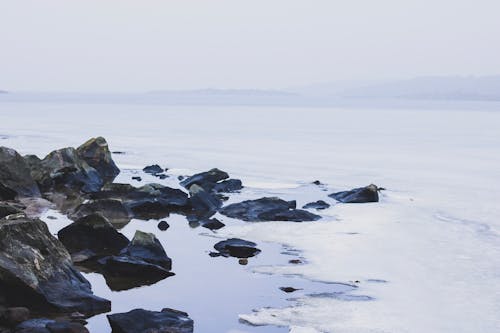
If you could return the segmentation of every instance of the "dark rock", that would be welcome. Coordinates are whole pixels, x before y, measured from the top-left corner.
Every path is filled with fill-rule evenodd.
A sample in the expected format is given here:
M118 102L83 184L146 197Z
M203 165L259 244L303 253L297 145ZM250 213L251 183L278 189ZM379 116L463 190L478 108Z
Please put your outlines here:
M112 182L120 172L120 171L114 162L106 140L102 137L95 138L92 138L77 148L76 150L79 156L91 167L97 171L105 183Z
M136 231L134 238L127 247L122 250L119 256L111 256L100 259L99 262L102 266L104 276L109 287L113 290L123 290L131 288L155 283L174 274L170 272L172 263L171 259L167 255L160 242L153 234Z
M154 176L162 180L167 178L168 176L166 174L160 173L162 174L155 174Z
M0 220L0 286L7 304L14 306L25 306L31 309L41 310L47 312L70 312L77 311L87 314L93 314L110 311L110 302L92 294L90 283L73 267L69 253L59 241L51 235L45 223L37 219L29 219L25 217Z
M214 217L211 219L204 219L200 221L199 222L201 226L211 230L218 230L224 227L226 225Z
M136 309L126 313L111 314L107 316L109 322L112 329L112 333L193 333L194 325L193 321L187 313L171 309L163 309L161 312L149 311L141 309Z
M164 172L165 170L158 165L156 164L154 165L152 165L144 167L143 170L146 173L154 175Z
M183 180L185 177L181 175L180 175L176 178L180 181Z
M129 241L124 235L118 232L106 218L99 214L95 213L81 218L59 231L58 236L59 239L72 255L84 251L88 254L88 252L93 253L96 257L100 256L115 255L128 245Z
M293 259L289 260L289 263L292 264L301 264L303 263L302 260L298 259Z
M219 242L213 246L222 256L229 257L229 256L239 258L247 258L252 257L256 255L261 252L257 247L256 249L256 244L252 242L236 238L232 238L224 241Z
M52 220L57 220L57 217L53 216L48 216L45 218Z
M330 204L329 204L322 200L319 200L315 202L311 202L303 206L304 209L315 209L322 210L326 209L330 207Z
M323 183L322 183L318 180L316 180L312 182L312 184L316 185L320 186L318 185L323 185Z
M255 200L249 200L229 205L220 209L220 213L229 217L253 222L266 221L292 221L296 222L309 221L314 221L319 219L322 217L303 210L296 209L296 201L287 201L274 197L266 197Z
M357 203L378 202L379 200L378 191L378 187L372 184L365 187L360 188L356 188L352 190L335 193L328 195L338 201L345 203Z
M207 218L215 214L220 207L222 206L222 202L218 198L206 191L201 187L195 184L189 188L190 196L190 203L192 208L196 216Z
M16 326L14 332L17 333L52 333L46 328L47 324L54 323L55 323L55 321L50 319L44 318L38 318L36 319L32 319L25 321L20 324Z
M40 193L39 189L35 181L31 175L31 172L28 164L22 156L17 153L14 149L4 147L0 147L0 195L3 200L12 200L15 196L26 197L39 197Z
M170 227L168 223L165 221L160 221L157 226L159 230L164 231L165 231Z
M113 151L112 154L123 155L127 153L123 151Z
M184 187L190 189L192 185L197 185L201 187L206 191L211 191L217 182L227 179L229 176L227 173L216 168L215 168L205 172L199 173L185 179L179 183Z
M238 262L240 265L244 265L243 266L248 264L248 259L246 258L242 258L238 260Z
M219 193L229 193L236 192L242 189L243 188L242 181L238 179L229 179L224 181L217 183L213 186L213 191Z
M47 323L46 326L50 333L89 333L89 331L81 323L66 321L57 321L55 322Z
M0 202L0 219L13 214L17 214L22 213L22 210L10 204L4 202Z
M296 291L301 289L299 289L291 287L280 287L279 289L285 292L286 293L291 293Z
M132 179L140 182L141 180L142 182L142 178L139 176L135 176L131 177Z
M98 200L93 200L84 203L78 206L74 211L69 214L69 217L74 220L90 215L95 213L103 216L111 222L114 226L118 228L123 226L130 222L131 218L129 211L120 200L110 199L102 199Z
M16 326L17 325L29 319L30 313L29 309L28 309L24 307L10 307L12 308L7 308L2 311L0 311L0 324L10 327Z

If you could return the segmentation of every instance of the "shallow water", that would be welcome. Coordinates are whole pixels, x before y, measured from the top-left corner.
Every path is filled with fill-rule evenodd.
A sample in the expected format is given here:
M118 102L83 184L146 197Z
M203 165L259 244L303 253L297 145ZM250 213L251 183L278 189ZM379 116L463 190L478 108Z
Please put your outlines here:
M200 229L189 229L185 220L160 235L168 254L174 259L174 271L179 274L157 285L176 283L182 273L189 277L190 284L180 288L190 299L165 292L161 294L168 304L158 303L157 309L168 306L189 312L196 321L210 323L211 316L205 310L216 308L236 330L253 330L248 326L240 326L237 316L255 324L271 324L291 327L293 332L377 333L382 332L497 333L500 326L500 264L500 206L497 202L500 190L500 110L483 111L479 108L466 110L358 109L209 107L205 108L129 105L0 103L0 142L21 152L43 155L60 146L77 146L93 135L105 136L113 150L126 152L114 157L120 168L135 170L153 162L171 168L171 174L188 174L218 167L241 179L250 188L229 200L269 195L298 200L299 205L319 198L330 202L326 196L330 192L374 183L387 188L379 204L335 205L321 213L325 219L314 223L230 223L218 233L222 237L235 236L252 240L267 248L246 268L223 258L208 258L211 266L222 265L203 283L203 268L190 275L191 261L176 261L182 253L197 248L190 256L203 260L216 240L207 236L198 237ZM310 297L306 291L288 302L278 289L284 276L298 276L314 280L350 283L360 281L350 295L362 298ZM231 287L231 293L225 297L223 282L216 288L209 288L218 271L241 277L250 284L239 288ZM279 245L284 243L297 250L308 260L306 265L287 265ZM316 178L327 184L327 191L307 185ZM195 295L206 295L211 303L193 304ZM168 239L175 227L188 240ZM154 228L156 223L138 222L130 224L131 234L136 225ZM141 302L146 288L132 291ZM219 300L233 301L232 294L239 295L231 306ZM107 296L107 291L95 289L98 295ZM275 328L254 328L267 333ZM260 289L261 299L251 292Z

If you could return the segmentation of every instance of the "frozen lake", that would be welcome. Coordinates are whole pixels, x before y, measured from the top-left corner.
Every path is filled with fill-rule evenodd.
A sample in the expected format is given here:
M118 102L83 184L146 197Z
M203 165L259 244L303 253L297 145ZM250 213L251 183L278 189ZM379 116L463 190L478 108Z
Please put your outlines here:
M0 144L17 149L22 154L36 154L42 157L54 148L77 146L89 138L100 135L106 138L112 150L126 153L113 156L120 168L131 172L153 162L168 167L173 174L189 174L217 167L242 180L249 188L240 195L246 198L270 194L297 200L299 205L320 199L333 203L326 194L372 183L387 188L378 204L336 205L320 213L325 218L313 223L232 223L218 232L217 237L236 236L258 242L269 252L244 269L236 265L216 264L214 268L230 270L231 274L246 274L253 280L270 274L280 284L285 275L301 276L311 280L356 284L358 288L347 298L322 293L312 296L300 292L295 299L287 300L267 288L272 284L250 282L247 292L254 286L258 294L271 296L267 298L250 297L233 309L235 326L224 327L223 332L282 332L288 330L268 327L255 328L238 324L238 318L256 325L273 325L290 327L292 332L364 333L481 332L492 333L500 331L500 161L500 109L439 110L435 109L366 109L227 107L188 107L104 104L18 103L0 103ZM208 297L212 297L212 303L190 309L179 293L161 304L151 303L153 309L180 306L182 310L201 318L205 309L217 313L217 306L230 307L228 298L217 298L225 291L215 289ZM307 265L286 265L275 244L285 244L300 251L307 260ZM191 240L196 248L209 248L211 235ZM328 191L314 190L308 184L317 178L326 184ZM165 238L167 254L176 254L175 241ZM179 275L162 281L166 295L175 288L166 286ZM185 236L192 231L179 227L176 231ZM98 295L108 297L107 291L94 288ZM234 301L246 298L241 289ZM232 312L223 311L226 319L232 316ZM193 292L185 297L195 298L197 294ZM180 266L180 272L192 272ZM116 310L127 310L119 305Z

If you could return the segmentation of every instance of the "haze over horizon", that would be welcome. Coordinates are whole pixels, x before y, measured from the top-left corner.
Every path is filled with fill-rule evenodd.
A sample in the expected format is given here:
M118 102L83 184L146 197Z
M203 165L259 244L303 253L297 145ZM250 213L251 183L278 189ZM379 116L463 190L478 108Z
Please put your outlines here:
M455 2L450 0L428 1L365 0L345 1L234 1L230 0L167 2L157 0L137 1L98 1L28 0L8 1L0 0L0 28L4 32L0 37L0 90L19 91L40 91L131 92L157 90L186 90L209 88L244 89L281 89L314 83L351 80L389 80L425 76L481 76L498 74L500 66L499 20L500 2L487 0Z

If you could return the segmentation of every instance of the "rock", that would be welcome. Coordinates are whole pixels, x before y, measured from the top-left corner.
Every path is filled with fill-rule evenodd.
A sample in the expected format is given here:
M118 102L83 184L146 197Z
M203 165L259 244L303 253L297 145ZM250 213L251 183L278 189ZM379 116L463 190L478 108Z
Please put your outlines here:
M289 263L292 264L301 264L303 263L302 260L298 259L293 259L289 260Z
M0 195L3 200L12 200L15 196L24 197L40 197L40 191L35 181L31 175L31 172L28 164L23 157L18 154L14 149L4 147L0 147Z
M78 311L89 315L110 311L110 302L92 294L90 283L73 267L69 253L59 241L51 235L45 223L37 219L31 219L24 217L15 218L0 220L0 284L7 304L14 306L23 306L40 311L51 312L69 312Z
M22 213L22 210L10 204L4 202L0 202L0 219L13 214L17 214Z
M105 257L99 260L99 264L102 265L103 274L109 287L113 290L124 290L139 286L152 284L175 274L170 272L172 263L171 259L167 255L161 244L153 234L136 231L134 238L126 248L122 250L119 256L115 256Z
M197 185L204 189L207 192L211 191L217 182L227 179L229 176L227 173L216 168L215 168L205 172L199 173L185 179L179 183L184 187L190 189L192 185Z
M55 322L47 323L46 326L50 333L89 333L89 331L81 323L66 321L57 321Z
M115 184L107 184L100 192L92 194L92 198L105 199L115 199L120 200L130 213L134 217L142 219L160 219L166 217L172 212L179 213L183 213L190 210L188 195L183 191L158 184L150 183L138 188L132 186L128 184Z
M214 192L221 193L229 193L236 192L242 189L243 188L242 181L238 179L229 179L218 183L214 185L213 190Z
M70 147L57 150L50 153L42 160L38 163L31 162L31 173L33 177L44 192L55 191L65 192L66 191L72 191L88 193L99 191L104 184L104 181L99 172L88 164L85 160L81 158L76 149Z
M240 258L238 261L239 264L244 266L248 264L248 259L246 258Z
M119 254L121 250L127 246L129 241L124 235L118 232L106 218L99 214L95 213L81 218L59 231L58 236L59 239L72 255L84 251L87 257L91 258L88 253L93 253L95 257L113 255Z
M358 203L377 202L379 201L378 190L379 190L377 186L373 184L368 185L368 186L360 188L356 188L349 191L345 191L334 193L328 196L334 199L343 203Z
M142 182L142 178L139 176L135 176L131 177L132 179L140 182L141 180Z
M165 231L170 227L168 223L165 221L160 221L157 226L159 230L164 231Z
M286 293L291 293L296 291L301 289L299 289L291 287L280 287L279 289L285 292Z
M224 227L226 225L214 217L211 219L204 219L200 221L199 222L201 226L211 230L218 230Z
M156 164L154 165L152 165L144 167L143 170L146 173L154 175L164 172L165 170L158 165Z
M99 200L92 200L88 202L83 203L76 207L74 211L69 214L69 217L74 220L96 213L101 215L110 221L114 227L118 228L122 227L132 220L129 211L120 200L110 199L101 199Z
M123 155L127 153L123 151L113 151L112 154Z
M318 180L316 180L312 182L312 184L320 186L321 185L323 185L323 183L322 183Z
M79 156L86 161L88 165L96 170L102 178L104 183L112 182L120 172L120 171L114 162L106 140L102 137L95 138L92 138L77 148L76 150Z
M90 333L82 324L74 322L66 321L57 321L49 319L43 318L34 319L28 320L18 325L15 329L15 333Z
M136 309L129 312L107 315L108 320L112 329L112 333L193 333L194 325L193 321L187 313L171 309L163 309L161 312L149 311L141 309Z
M274 197L266 197L255 200L249 200L229 205L220 209L220 213L229 217L253 222L266 221L292 221L296 222L309 221L314 221L319 219L322 217L303 210L296 209L296 201L287 201Z
M319 201L311 202L303 206L304 209L313 209L322 210L326 209L330 207L330 204L329 204L322 200L317 200Z
M193 210L196 216L207 218L215 214L222 205L222 202L216 197L206 191L201 187L195 184L189 188L190 196L190 203Z
M181 175L180 175L176 178L180 181L182 181L185 177Z
M7 308L2 311L0 311L0 324L10 327L16 326L17 325L29 319L30 313L29 309L28 309L24 307L10 307L12 308Z
M256 255L261 252L257 247L256 249L256 244L252 242L236 238L232 238L224 241L219 242L213 246L222 256L229 257L229 256L239 258L247 258L252 257Z

